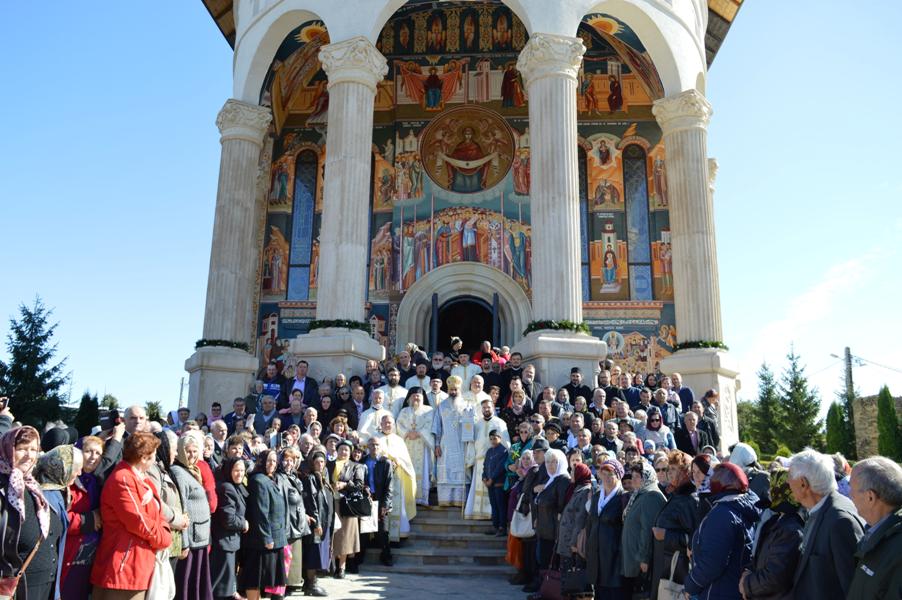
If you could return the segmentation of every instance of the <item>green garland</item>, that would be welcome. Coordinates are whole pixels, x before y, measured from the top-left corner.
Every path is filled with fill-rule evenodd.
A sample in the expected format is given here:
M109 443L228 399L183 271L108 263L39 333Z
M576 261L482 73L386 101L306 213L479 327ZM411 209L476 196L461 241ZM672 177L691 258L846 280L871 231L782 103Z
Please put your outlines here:
M228 340L214 339L199 339L195 345L195 350L204 347L227 347L242 350L247 352L251 351L248 343Z
M545 330L568 331L579 333L590 334L590 328L585 322L579 322L579 323L567 320L541 320L530 322L523 333L524 336L534 331Z
M365 331L368 335L370 332L370 324L364 321L344 320L339 319L337 320L312 320L309 326L309 330L328 328L340 328Z
M704 340L700 341L694 341L678 343L674 348L675 351L690 349L720 349L725 351L729 350L728 346L719 341L707 341Z

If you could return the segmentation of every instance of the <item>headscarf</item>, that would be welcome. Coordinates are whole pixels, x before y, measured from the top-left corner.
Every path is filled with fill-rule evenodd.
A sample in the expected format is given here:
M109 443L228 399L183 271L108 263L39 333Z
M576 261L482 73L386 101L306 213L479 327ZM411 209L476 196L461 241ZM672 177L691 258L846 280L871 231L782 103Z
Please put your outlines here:
M748 479L744 471L739 465L727 462L719 464L712 472L716 477L712 475L711 488L711 492L714 494L726 493L741 494L748 492L749 488Z
M784 512L790 506L795 509L798 509L800 505L795 499L791 492L789 485L789 469L781 468L771 472L770 477L770 486L771 506L772 510Z
M43 490L66 490L73 477L76 459L74 445L61 445L54 448L40 457L33 471L34 478L40 483Z
M720 462L716 458L704 453L696 455L691 462L705 475L705 478L701 485L697 488L697 492L701 494L710 493L710 480L713 473L713 467Z
M34 478L31 472L24 474L14 466L14 456L16 444L24 438L23 433L30 432L35 440L41 439L37 430L29 426L11 429L0 437L0 474L8 475L9 479L7 491L7 498L10 504L19 514L21 522L25 520L24 494L26 489L31 493L34 498L41 532L44 539L49 534L50 518L49 508L38 483Z
M622 480L625 474L624 466L615 458L609 458L604 461L598 466L598 470L606 469L610 469L616 476L618 480Z
M651 406L647 411L646 428L651 431L658 431L662 428L663 424L663 415L660 409L655 406ZM651 421L653 417L657 417L658 419L656 426L652 426L652 421Z
M549 478L544 485L543 490L548 488L557 477L562 476L567 476L568 468L568 462L566 456L561 450L555 449L551 449L545 452L545 460L546 470L549 463L549 459L555 460L556 468L554 472L548 471Z
M177 437L171 430L165 429L155 434L160 441L161 442L156 451L156 460L161 470L168 472L171 465L170 463L172 440L175 439L177 444Z
M565 504L569 502L577 488L590 483L592 476L591 471L587 465L583 463L579 463L574 466L571 482L565 495Z
M186 453L186 447L190 444L197 444L199 454L198 461L202 459L203 442L202 435L199 431L190 431L184 433L178 440L177 447L176 462L186 469L199 483L203 484L202 475L197 463L189 466Z
M53 427L46 431L42 437L40 443L41 450L46 453L59 446L70 443L69 439L70 437L68 432L66 429L59 427Z
M625 517L638 497L642 494L653 489L658 489L658 480L653 466L645 460L635 463L631 470L635 474L635 466L640 466L642 470L639 486L635 488L631 495L628 503L624 511L624 517Z
M746 443L737 443L733 448L728 458L728 462L737 465L744 470L756 466L758 458L754 449Z

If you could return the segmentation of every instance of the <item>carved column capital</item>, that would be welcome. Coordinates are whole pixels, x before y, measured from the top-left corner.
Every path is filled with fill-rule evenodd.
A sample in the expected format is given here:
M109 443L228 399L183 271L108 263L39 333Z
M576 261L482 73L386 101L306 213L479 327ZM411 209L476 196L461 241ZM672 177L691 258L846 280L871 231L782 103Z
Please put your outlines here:
M328 85L331 89L334 84L349 82L359 83L368 87L375 92L377 84L388 74L387 60L366 37L359 36L348 40L323 46L319 53L319 59L328 78Z
M221 134L221 142L233 139L243 139L262 147L263 138L272 119L270 108L250 104L233 99L228 99L216 118L216 124Z
M713 112L712 107L703 95L695 90L689 90L657 100L653 104L652 111L665 135L688 129L700 128L706 130Z
M580 38L540 33L535 33L530 36L529 40L519 56L517 63L517 68L526 79L527 85L532 82L546 77L567 77L575 81L586 49L583 42Z

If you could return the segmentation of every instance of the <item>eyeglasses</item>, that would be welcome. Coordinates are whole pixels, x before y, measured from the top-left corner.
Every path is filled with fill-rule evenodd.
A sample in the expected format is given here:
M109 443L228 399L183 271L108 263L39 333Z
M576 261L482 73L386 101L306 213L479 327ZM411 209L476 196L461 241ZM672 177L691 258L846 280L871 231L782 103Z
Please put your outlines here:
M650 419L649 422L653 423L660 422L661 422L661 419Z
M667 466L663 468L657 468L654 470L658 473L666 473L668 470Z
M529 422L533 424L541 424L542 422L543 421L535 420L530 420Z

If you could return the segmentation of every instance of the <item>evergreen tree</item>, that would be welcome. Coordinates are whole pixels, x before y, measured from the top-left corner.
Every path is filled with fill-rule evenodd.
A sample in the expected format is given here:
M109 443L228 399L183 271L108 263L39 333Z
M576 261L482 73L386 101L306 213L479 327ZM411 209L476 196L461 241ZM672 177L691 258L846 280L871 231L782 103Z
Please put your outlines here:
M782 406L777 384L773 373L767 363L763 363L757 374L758 380L758 397L755 409L755 416L751 428L751 437L758 443L765 454L773 454L779 444L784 438L786 417Z
M818 417L820 409L820 402L816 390L810 390L804 368L800 363L800 358L792 348L787 356L789 364L782 374L779 390L782 401L782 407L784 416L782 423L784 434L781 438L795 453L806 447L818 448L823 445L823 438L821 434L822 421Z
M854 403L859 394L854 389L850 395L845 386L845 381L843 381L843 386L841 391L836 394L841 412L841 420L843 431L842 441L844 446L836 451L843 453L846 458L852 460L857 459L857 449L854 422Z
M156 401L147 401L145 408L146 412L148 421L162 421L162 407L160 402Z
M897 461L902 460L902 441L900 437L899 423L894 400L888 387L885 385L880 389L877 400L878 454Z
M747 443L753 440L752 430L754 429L755 425L757 407L754 402L743 400L737 401L737 413L738 431L739 441Z
M831 404L826 420L826 449L828 453L834 453L839 452L848 458L848 454L850 443L847 424L844 415L844 406L837 402Z
M81 398L77 413L75 416L73 425L81 436L89 435L92 428L100 423L99 406L97 396L85 391Z
M102 398L99 404L109 410L118 409L119 407L118 399L111 394L106 393Z
M57 346L52 340L57 324L49 322L52 311L45 307L38 296L30 308L23 304L19 306L20 320L10 318L10 330L7 340L7 348L10 358L8 365L0 362L0 395L8 395L10 399L10 408L17 419L25 424L42 426L45 422L58 419L60 415L60 406L65 403L63 389L70 376L64 371L65 359L54 363Z

